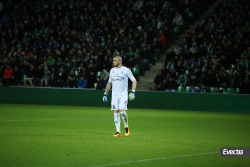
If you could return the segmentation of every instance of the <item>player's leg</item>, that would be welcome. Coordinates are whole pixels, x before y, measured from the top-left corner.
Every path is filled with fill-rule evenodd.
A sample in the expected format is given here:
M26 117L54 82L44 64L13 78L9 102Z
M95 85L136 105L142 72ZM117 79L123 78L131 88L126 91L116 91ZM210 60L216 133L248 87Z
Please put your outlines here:
M127 108L127 99L129 98L125 97L123 97L119 99L119 111L122 117L123 123L124 121L125 132L125 136L129 136L130 133L128 123L128 116L126 112Z
M120 137L121 136L120 125L120 115L118 107L118 97L112 97L111 104L111 110L115 111L114 112L114 120L116 128L116 134L112 136L116 137Z

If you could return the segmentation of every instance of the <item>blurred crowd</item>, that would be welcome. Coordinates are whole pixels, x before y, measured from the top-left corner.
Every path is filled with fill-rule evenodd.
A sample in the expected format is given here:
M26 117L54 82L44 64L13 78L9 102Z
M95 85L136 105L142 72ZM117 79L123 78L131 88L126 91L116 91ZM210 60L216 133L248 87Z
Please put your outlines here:
M250 77L249 72L250 61L249 63L250 46L249 42L250 36L249 32L250 30L250 11L249 9L250 1L244 0L227 0L217 6L205 17L201 18L195 30L187 34L182 43L176 44L175 48L169 49L166 55L166 60L165 64L154 79L154 83L150 89L164 91L169 89L173 91L180 87L184 87L188 86L193 87L199 87L199 90L203 86L210 90L211 87L215 87L219 90L222 88L228 89L229 88L234 90L239 87L241 93L248 94L250 93L249 80ZM222 91L217 92L222 94Z
M168 0L169 1L155 0L146 1L138 0L134 1L96 0L91 1L87 0L15 0L7 1L2 1L0 31L1 46L0 59L0 85L14 85L47 86L80 87L77 82L85 79L87 88L94 88L98 79L105 83L104 77L112 67L112 60L114 56L118 55L122 57L124 66L131 67L136 67L142 70L150 68L150 64L155 64L156 54L160 52L160 48L165 46L166 39L169 38L169 32L175 25L180 26L184 24L183 17L179 14L189 7L194 12L203 5L206 6L207 0ZM107 73L102 72L103 77L97 75L98 71L106 70Z

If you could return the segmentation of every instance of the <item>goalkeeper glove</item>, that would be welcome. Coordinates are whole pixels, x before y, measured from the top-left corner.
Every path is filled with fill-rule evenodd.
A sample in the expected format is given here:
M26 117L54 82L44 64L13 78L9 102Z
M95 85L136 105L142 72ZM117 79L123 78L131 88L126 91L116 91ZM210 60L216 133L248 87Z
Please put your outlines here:
M107 93L105 92L103 97L103 101L105 104L108 100L107 97Z
M135 100L135 90L131 90L133 91L129 94L129 97L128 97L130 101Z

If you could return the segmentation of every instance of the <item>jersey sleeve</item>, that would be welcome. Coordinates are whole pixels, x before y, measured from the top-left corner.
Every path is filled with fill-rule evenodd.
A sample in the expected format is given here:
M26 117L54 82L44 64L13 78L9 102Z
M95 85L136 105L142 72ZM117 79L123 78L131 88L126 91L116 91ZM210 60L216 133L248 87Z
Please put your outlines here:
M109 78L108 82L112 83L112 79L111 74L112 70L110 70Z
M135 79L130 69L127 69L127 75L129 79L133 82Z

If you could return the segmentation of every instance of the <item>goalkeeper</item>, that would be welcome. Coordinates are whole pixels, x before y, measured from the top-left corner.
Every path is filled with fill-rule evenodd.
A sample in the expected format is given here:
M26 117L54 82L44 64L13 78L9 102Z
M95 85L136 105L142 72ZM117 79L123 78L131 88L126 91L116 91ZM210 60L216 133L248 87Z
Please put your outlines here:
M128 98L130 101L135 100L135 91L137 82L136 81L130 69L126 68L127 67L122 66L122 59L120 56L116 56L113 60L113 67L110 71L109 81L108 81L105 92L104 91L103 101L106 102L108 101L107 98L108 93L112 86L111 110L114 110L114 120L116 128L116 134L112 136L116 137L120 137L121 136L120 125L120 113L121 115L124 123L125 129L125 136L129 136L130 132L128 125L128 116L127 113L126 114ZM131 92L128 97L128 77L132 82L132 92Z

